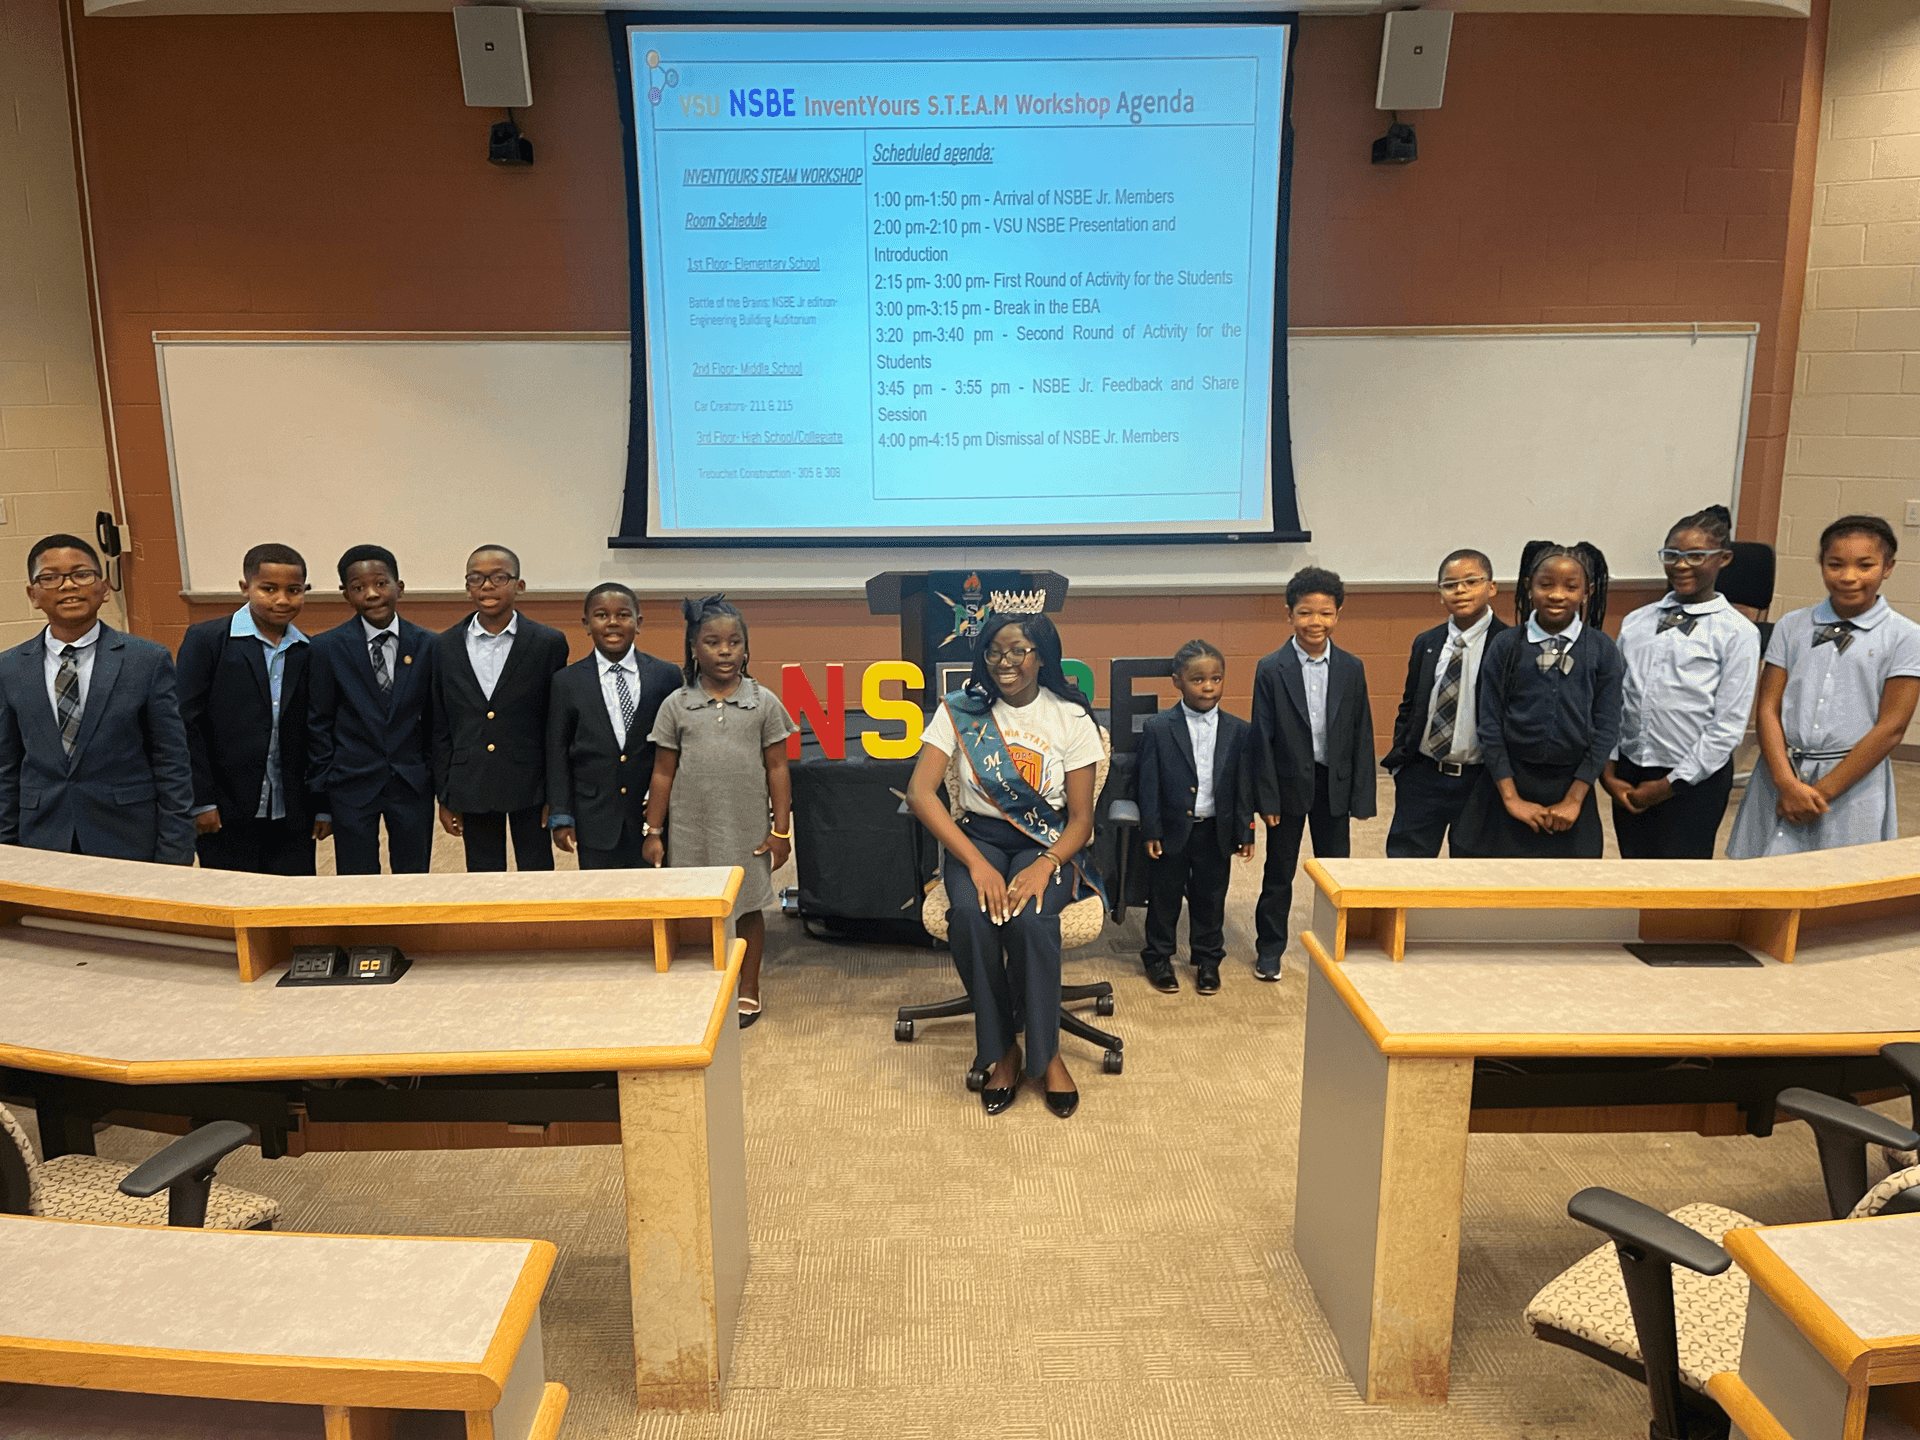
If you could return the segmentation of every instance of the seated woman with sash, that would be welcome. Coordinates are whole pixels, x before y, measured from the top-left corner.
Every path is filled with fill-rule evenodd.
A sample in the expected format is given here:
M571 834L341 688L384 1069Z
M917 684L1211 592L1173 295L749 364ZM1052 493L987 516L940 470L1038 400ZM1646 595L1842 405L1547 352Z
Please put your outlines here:
M1076 860L1092 836L1095 768L1103 747L1088 701L1063 673L1060 635L1046 615L991 617L976 640L971 674L964 688L946 696L928 724L907 797L911 810L943 845L952 957L975 1008L977 1067L989 1070L981 1101L990 1116L1009 1109L1024 1079L1043 1080L1047 1108L1063 1119L1074 1114L1080 1095L1057 1049L1061 980L1061 910L1070 902L1099 892L1097 878ZM960 752L960 819L957 824L937 795L956 745ZM1018 1034L1027 1033L1024 1066Z

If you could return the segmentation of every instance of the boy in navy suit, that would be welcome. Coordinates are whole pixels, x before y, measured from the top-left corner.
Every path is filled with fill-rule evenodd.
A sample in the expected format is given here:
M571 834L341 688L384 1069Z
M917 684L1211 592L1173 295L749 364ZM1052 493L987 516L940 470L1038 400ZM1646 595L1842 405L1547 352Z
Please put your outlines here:
M1256 907L1256 978L1277 982L1288 937L1288 919L1303 830L1311 827L1315 856L1336 859L1350 855L1350 818L1371 818L1376 812L1372 721L1363 662L1331 642L1345 594L1339 575L1317 567L1305 567L1289 580L1286 597L1294 634L1291 642L1260 660L1254 681L1253 723L1256 734L1256 803L1268 829L1261 895Z
M294 622L302 610L308 586L305 559L288 545L262 544L246 552L240 588L246 602L231 616L201 622L188 630L178 652L180 706L192 757L196 845L203 867L281 875L314 875L316 823L307 795L310 642Z
M433 756L442 827L463 839L468 872L505 872L509 832L519 871L552 870L555 865L545 812L545 741L551 680L569 662L566 636L519 613L515 606L525 587L518 556L504 546L486 545L471 553L464 581L475 611L440 635L436 657Z
M361 545L349 549L337 563L341 588L356 617L319 636L311 646L309 786L319 818L331 820L338 874L378 874L378 826L387 823L389 862L394 873L426 873L431 858L434 805L430 739L435 636L396 614L405 589L393 554L381 546Z
M164 646L114 630L97 619L110 590L99 557L85 539L59 533L39 540L27 557L28 601L47 615L48 625L33 638L0 655L0 844L187 866L193 859L192 777L186 736L178 710L173 662Z
M1451 827L1460 817L1483 769L1477 730L1477 685L1481 660L1491 638L1506 627L1490 608L1497 589L1490 560L1478 550L1464 549L1450 553L1439 567L1439 592L1451 620L1419 635L1412 644L1404 694L1395 723L1392 747L1381 763L1395 779L1395 806L1385 849L1390 858L1437 857Z
M1181 697L1180 705L1151 717L1138 742L1138 789L1142 836L1149 859L1149 896L1142 958L1148 980L1159 991L1175 994L1180 986L1171 964L1183 895L1188 905L1191 959L1196 968L1196 992L1205 995L1220 991L1219 967L1224 957L1224 919L1232 856L1251 857L1254 835L1250 775L1252 729L1246 721L1218 709L1224 682L1224 656L1208 641L1188 641L1174 656L1170 672Z

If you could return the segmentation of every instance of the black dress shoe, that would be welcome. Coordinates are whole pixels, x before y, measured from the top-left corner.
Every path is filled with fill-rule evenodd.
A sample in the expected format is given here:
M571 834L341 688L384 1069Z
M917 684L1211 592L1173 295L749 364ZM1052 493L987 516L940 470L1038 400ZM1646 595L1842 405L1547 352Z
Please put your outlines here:
M1195 986L1197 993L1204 995L1216 994L1222 989L1219 968L1217 964L1198 964Z
M1177 993L1180 988L1178 979L1169 960L1161 957L1143 957L1143 961L1146 977L1153 988L1164 993Z
M1076 1090L1058 1092L1049 1090L1045 1092L1045 1101L1048 1109L1056 1116L1062 1119L1071 1118L1076 1111L1080 1098L1080 1091Z
M980 1092L985 1113L990 1116L998 1115L1010 1108L1023 1082L1024 1076L1016 1076L1013 1086L1004 1088L984 1088Z

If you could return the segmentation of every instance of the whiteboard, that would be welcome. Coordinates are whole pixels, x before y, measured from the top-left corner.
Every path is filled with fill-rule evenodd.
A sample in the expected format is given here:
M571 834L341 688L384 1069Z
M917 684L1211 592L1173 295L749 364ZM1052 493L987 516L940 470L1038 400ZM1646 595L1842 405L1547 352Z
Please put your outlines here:
M683 550L614 550L626 468L629 351L626 336L155 335L184 589L194 595L230 595L246 548L273 539L301 549L322 584L336 556L357 542L388 545L413 592L460 592L467 554L479 543L504 543L519 553L531 591L576 593L613 578L649 595L721 588L737 594L861 594L866 576L890 568L1042 567L1067 573L1077 593L1267 591L1302 563L1328 565L1354 585L1431 584L1441 554L1460 546L1486 549L1504 577L1528 538L1588 539L1602 547L1619 579L1655 579L1654 552L1675 517L1711 503L1736 503L1757 326L1705 326L1298 331L1288 341L1293 445L1300 518L1314 538L1304 545L1090 545Z

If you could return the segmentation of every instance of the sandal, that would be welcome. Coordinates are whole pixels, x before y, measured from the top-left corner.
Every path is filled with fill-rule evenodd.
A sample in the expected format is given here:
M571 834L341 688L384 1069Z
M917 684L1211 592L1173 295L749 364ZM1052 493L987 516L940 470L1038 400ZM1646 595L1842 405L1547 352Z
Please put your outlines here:
M742 997L737 1000L738 1025L740 1029L750 1028L758 1019L762 1011L761 1001Z

